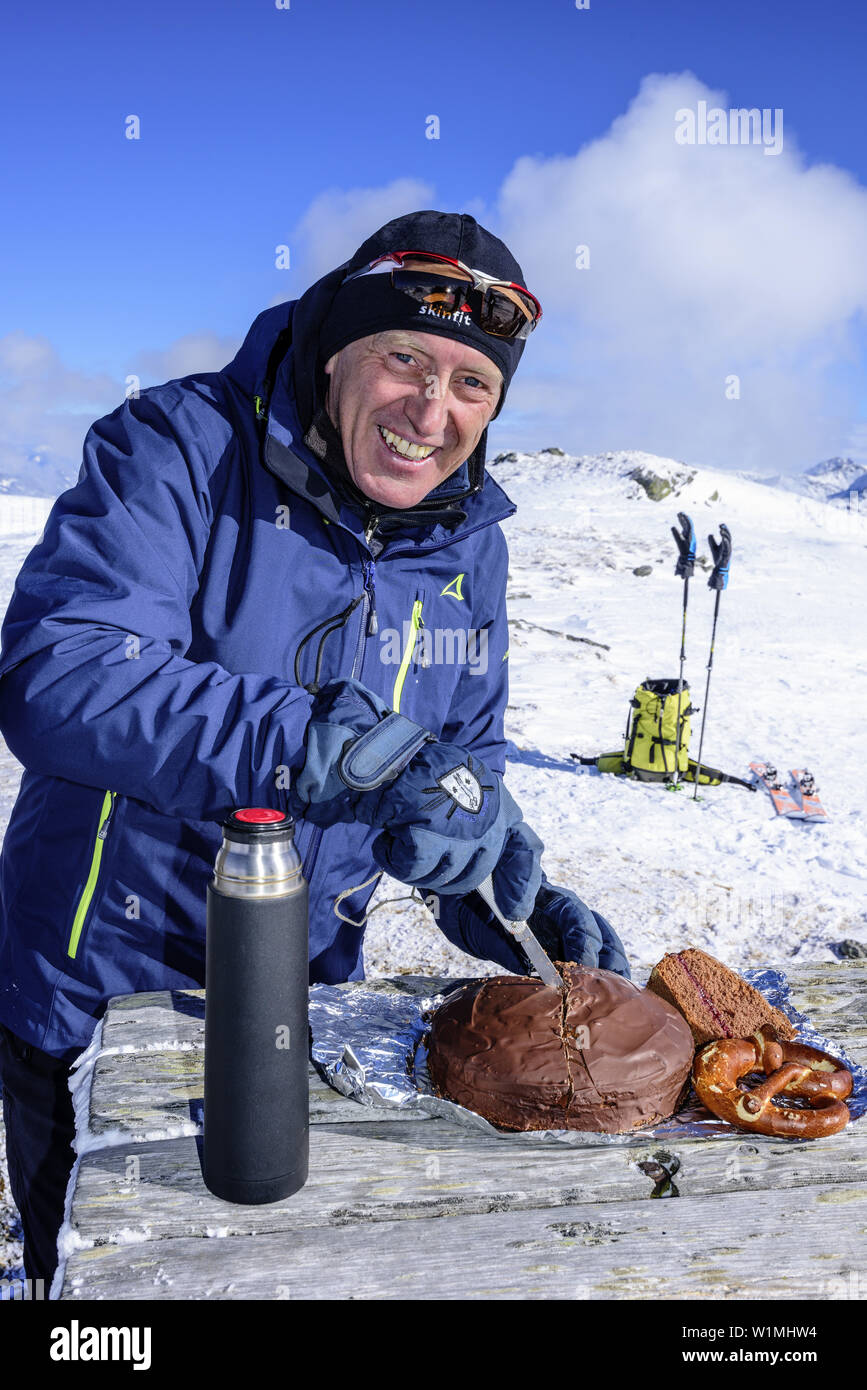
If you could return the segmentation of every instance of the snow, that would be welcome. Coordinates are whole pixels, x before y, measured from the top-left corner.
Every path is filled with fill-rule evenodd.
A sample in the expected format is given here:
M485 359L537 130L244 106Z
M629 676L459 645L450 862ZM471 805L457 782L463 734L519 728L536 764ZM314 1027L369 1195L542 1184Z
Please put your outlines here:
M623 941L639 981L664 952L698 945L735 967L837 959L844 938L867 944L867 835L863 778L867 512L825 500L863 471L849 460L830 460L797 479L767 480L625 450L578 458L548 451L500 456L490 470L519 507L504 527L510 546L509 613L511 630L507 784L546 847L542 862L550 881L570 887L611 922ZM735 544L730 584L722 596L704 749L707 762L744 778L754 757L813 770L830 820L822 825L777 819L767 796L730 786L675 792L582 769L568 755L614 750L621 745L629 698L642 678L677 675L682 599L670 529L681 509L695 521L700 562L690 587L686 672L694 704L702 706L713 602L705 583L706 533L728 523ZM462 954L440 935L429 912L406 886L384 877L375 894L365 945L366 973L482 974L500 968ZM5 609L16 575L45 522L51 499L0 497L0 611ZM76 1162L95 1146L129 1141L126 1133L91 1135L84 1120L100 1029L70 1079L79 1127ZM0 740L0 827L5 828L22 770ZM20 1263L20 1246L4 1244L0 1228L0 1263ZM67 1220L59 1242L64 1259L78 1244ZM667 494L655 502L646 489L653 478ZM178 1135L197 1132L191 1123L178 1125ZM142 1231L129 1230L123 1239L142 1240ZM699 747L696 719L691 752ZM647 577L632 572L650 564Z

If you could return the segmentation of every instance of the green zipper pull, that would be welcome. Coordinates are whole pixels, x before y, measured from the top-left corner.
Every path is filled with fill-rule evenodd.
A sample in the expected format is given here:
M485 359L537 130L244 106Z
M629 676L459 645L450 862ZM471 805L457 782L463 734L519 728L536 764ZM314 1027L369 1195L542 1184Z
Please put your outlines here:
M104 841L107 837L109 827L114 811L116 797L117 793L110 793L111 797L111 803L108 815L102 824L98 832L98 839Z
M425 626L421 613L421 604L419 601L417 623L416 646L421 642L421 650L418 660L418 664L423 668L428 668L431 664L431 657L421 631Z

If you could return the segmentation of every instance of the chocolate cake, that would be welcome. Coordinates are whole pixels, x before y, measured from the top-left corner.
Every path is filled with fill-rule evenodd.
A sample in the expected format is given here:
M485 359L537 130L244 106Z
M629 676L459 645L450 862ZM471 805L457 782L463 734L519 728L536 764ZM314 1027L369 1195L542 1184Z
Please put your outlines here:
M682 1015L661 999L610 971L561 962L557 967L569 986L564 993L530 977L500 976L472 981L434 1014L429 1042L428 1070L436 1093L479 1114L498 1127L511 1130L572 1129L617 1133L667 1118L675 1111L689 1075L695 1047Z
M678 953L669 953L653 968L647 988L680 1011L690 1027L696 1047L721 1038L747 1038L764 1024L770 1024L784 1040L795 1038L795 1029L782 1012L770 1005L760 993L733 971L700 949L689 948Z

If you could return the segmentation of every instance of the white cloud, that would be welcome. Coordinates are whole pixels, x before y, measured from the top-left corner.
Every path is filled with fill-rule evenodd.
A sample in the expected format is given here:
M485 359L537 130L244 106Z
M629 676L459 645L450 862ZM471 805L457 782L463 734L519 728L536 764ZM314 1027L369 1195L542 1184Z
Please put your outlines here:
M12 332L0 339L0 370L18 375L25 374L36 374L50 371L57 363L57 354L49 340L42 336L31 337L19 332Z
M162 350L140 351L119 369L117 375L81 372L65 364L48 338L13 332L0 338L0 477L25 477L35 490L48 493L61 491L78 477L84 438L92 422L114 410L124 399L127 375L138 374L142 388L188 374L219 369L234 356L242 338L221 338L213 334L186 334Z
M694 461L769 471L792 471L834 453L852 452L857 404L859 338L867 303L867 192L847 171L828 165L808 167L782 114L782 149L767 155L763 144L685 145L675 140L679 111L730 107L728 96L687 73L646 76L636 97L605 134L570 156L519 158L490 208L477 201L468 210L510 245L544 306L543 322L528 344L502 416L491 429L492 446L558 444L577 452L633 447ZM385 187L326 192L313 202L297 230L305 285L342 261L379 225L402 212L443 203L432 188L409 179ZM576 269L576 247L589 246L590 269ZM778 116L767 132L780 136Z
M296 233L307 284L311 283L349 258L367 237L391 219L408 212L433 207L434 191L428 183L404 177L379 188L359 188L346 191L328 190L313 201L298 225Z
M808 167L784 118L782 151L769 157L759 145L682 145L674 138L679 110L730 106L727 93L711 90L691 73L646 76L635 99L604 135L570 156L518 158L490 208L475 200L466 209L509 244L544 306L543 321L528 343L503 413L491 430L492 447L559 445L577 453L632 447L697 462L768 471L793 471L835 453L867 458L867 438L858 399L867 297L867 191L848 172L828 164ZM113 377L80 373L63 364L49 340L13 332L0 340L0 476L33 470L34 450L46 466L61 459L75 477L86 427L122 401L127 373L139 372L143 386L226 365L240 344L245 324L236 339L189 333L162 350L141 351ZM379 225L410 210L450 205L425 181L403 177L381 187L326 191L313 200L292 236L293 268L303 277L294 295L349 256ZM590 247L590 269L574 267L578 245ZM740 399L726 399L726 380L738 377Z
M848 172L827 164L808 168L785 124L783 152L767 157L760 145L681 145L674 140L675 113L703 101L728 110L729 99L688 74L646 77L635 100L604 136L570 157L519 159L505 181L487 224L509 243L544 306L543 320L526 349L497 437L531 447L543 437L579 452L631 446L701 462L765 469L793 469L846 448L856 407L857 330L867 304L867 193ZM575 269L575 247L589 246L590 269ZM727 399L724 387L730 374L740 378L740 399Z
M25 473L35 489L48 493L60 491L77 477L83 438L92 419L113 409L123 397L123 388L107 374L87 374L65 365L48 338L15 332L0 338L0 418L4 421L0 438L0 477L16 477Z
M144 350L136 354L130 370L139 373L142 379L142 386L154 385L195 373L216 371L221 369L236 355L244 334L226 338L212 333L184 334L163 350Z

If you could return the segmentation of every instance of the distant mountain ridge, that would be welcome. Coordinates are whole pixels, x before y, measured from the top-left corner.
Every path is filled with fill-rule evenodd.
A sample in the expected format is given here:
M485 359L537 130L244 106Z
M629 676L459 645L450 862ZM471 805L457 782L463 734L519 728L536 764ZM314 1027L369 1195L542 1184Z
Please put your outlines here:
M675 495L700 472L720 473L724 471L659 456L639 450L621 450L582 455L570 455L555 445L538 451L503 451L490 460L487 465L497 474L509 464L531 459L553 469L579 469L588 476L630 479L653 500ZM766 474L737 470L724 470L726 475L822 501L846 500L850 492L861 493L867 491L867 468L849 457L833 457L814 464L800 474ZM0 495L54 498L77 482L78 470L50 457L50 450L32 450L20 471L0 476Z
M31 450L25 463L17 473L0 476L0 494L53 498L75 484L78 474L78 467L73 469L63 461L52 459L50 450Z
M802 473L793 475L744 473L740 475L752 481L794 492L823 501L845 499L850 491L860 491L864 489L867 475L864 464L847 457L834 457L816 463Z
M558 447L550 447L536 452L506 451L500 453L487 463L497 476L508 476L510 466L533 461L535 467L562 473L564 469L578 470L587 475L632 481L653 501L676 495L696 478L705 475L724 485L725 479L737 479L801 496L819 502L847 500L850 492L867 492L867 471L863 465L850 458L835 457L818 462L800 474L764 474L743 470L724 470L710 466L695 465L637 450L608 451L591 455L570 455Z

